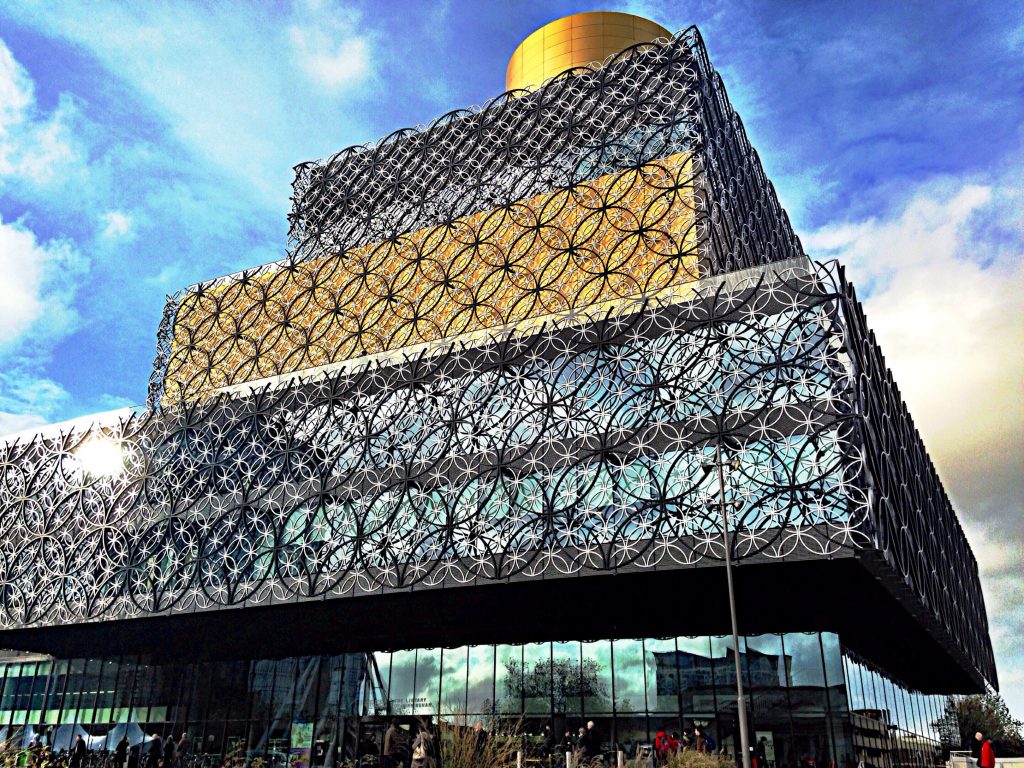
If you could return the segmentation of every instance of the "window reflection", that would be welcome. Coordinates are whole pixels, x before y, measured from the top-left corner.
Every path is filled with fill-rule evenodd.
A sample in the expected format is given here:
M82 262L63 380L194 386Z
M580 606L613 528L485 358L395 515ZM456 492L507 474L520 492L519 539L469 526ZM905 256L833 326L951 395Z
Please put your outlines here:
M522 693L523 689L522 672L522 646L498 645L495 651L495 711L507 714L522 713Z
M419 649L416 654L416 673L412 703L410 709L410 714L432 714L438 712L440 695L441 669L441 649Z
M582 688L584 712L588 715L604 715L613 713L612 690L612 653L611 644L608 640L581 644L582 664Z
M528 715L543 716L550 714L552 703L553 688L551 646L545 642L525 645L523 651L522 686L523 712ZM556 678L555 690L561 689ZM558 707L556 694L556 708Z
M577 642L551 643L552 652L553 707L557 714L578 719L582 717L582 703L584 686L590 687L595 684L596 669L588 669L588 679L584 682L584 671L581 667L581 645Z
M54 749L69 748L76 733L88 734L94 749L107 749L126 733L138 745L144 733L188 733L195 752L220 762L227 753L263 760L267 768L284 768L288 754L310 749L310 768L337 768L364 746L372 730L393 717L466 715L469 722L499 714L522 717L526 730L535 732L549 720L561 731L594 719L605 746L617 743L629 750L650 740L656 730L691 732L694 724L704 727L719 748L734 753L738 741L734 651L731 638L707 636L469 647L247 661L162 664L137 657L17 662L0 667L0 738L23 748L38 737ZM889 768L934 765L939 753L937 726L944 699L906 690L844 650L839 637L829 633L792 633L742 638L739 659L747 692L752 738L771 768L804 768L836 764L836 768Z
M467 713L467 686L469 662L469 648L445 649L442 655L442 668L440 702L440 711L446 713Z
M614 682L614 701L616 711L621 714L644 713L646 708L645 693L645 675L642 640L618 640L613 643Z
M471 714L481 714L493 711L495 698L495 650L493 646L473 646L468 649L467 712Z

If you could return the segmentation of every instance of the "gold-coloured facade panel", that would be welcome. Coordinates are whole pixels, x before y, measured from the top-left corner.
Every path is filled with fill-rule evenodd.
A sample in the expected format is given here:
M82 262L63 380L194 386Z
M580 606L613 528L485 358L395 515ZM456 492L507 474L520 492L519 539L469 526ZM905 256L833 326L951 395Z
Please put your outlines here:
M577 310L620 299L645 296L699 278L694 208L695 191L689 155L681 153L644 165L398 237L292 265L274 265L262 272L184 294L178 305L165 380L165 402L191 400L227 386L318 367Z
M671 36L669 31L656 23L635 15L617 12L590 12L567 16L549 23L532 33L515 50L509 62L506 75L506 90L537 87L548 79L570 68L591 65L633 45Z

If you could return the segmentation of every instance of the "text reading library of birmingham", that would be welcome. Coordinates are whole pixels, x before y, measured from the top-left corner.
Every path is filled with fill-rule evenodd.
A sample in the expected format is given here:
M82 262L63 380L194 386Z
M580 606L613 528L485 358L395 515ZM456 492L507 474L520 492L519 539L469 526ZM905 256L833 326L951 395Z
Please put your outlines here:
M288 258L184 289L165 306L147 408L7 439L0 462L0 646L14 650L0 672L0 733L8 746L66 748L80 735L92 750L185 733L192 757L333 767L361 753L372 764L390 718L484 722L489 729L520 718L527 733L594 722L604 749L632 750L662 729L687 733L698 725L728 754L738 751L737 652L748 693L750 739L773 765L932 765L942 745L944 694L985 690L997 682L976 561L841 266L809 261L777 200L694 27L675 35L634 16L605 13L562 18L526 38L509 63L508 92L487 103L296 168ZM734 560L740 648L731 639L723 538Z

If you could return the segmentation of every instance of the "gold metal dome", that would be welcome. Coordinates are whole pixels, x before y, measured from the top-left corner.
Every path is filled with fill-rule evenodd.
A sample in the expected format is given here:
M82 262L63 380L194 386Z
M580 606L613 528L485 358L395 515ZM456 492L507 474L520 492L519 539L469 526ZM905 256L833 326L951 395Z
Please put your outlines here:
M535 88L549 78L569 68L590 65L637 43L648 42L661 37L670 37L671 33L662 26L641 17L628 13L599 11L570 15L548 23L531 34L516 48L508 64L506 76L506 89Z

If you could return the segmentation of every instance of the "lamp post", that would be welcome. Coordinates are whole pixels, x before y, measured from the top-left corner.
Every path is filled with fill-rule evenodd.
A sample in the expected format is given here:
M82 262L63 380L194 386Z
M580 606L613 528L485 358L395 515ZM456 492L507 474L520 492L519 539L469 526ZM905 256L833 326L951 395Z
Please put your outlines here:
M732 634L734 646L734 661L735 667L741 756L743 768L751 768L750 752L745 698L742 680L742 669L739 650L739 639L731 554L731 538L729 532L729 515L725 479L726 466L723 462L722 451L722 443L727 439L720 429L715 445L715 462L718 471L719 503L722 519L722 532L725 551L725 561L727 580Z

